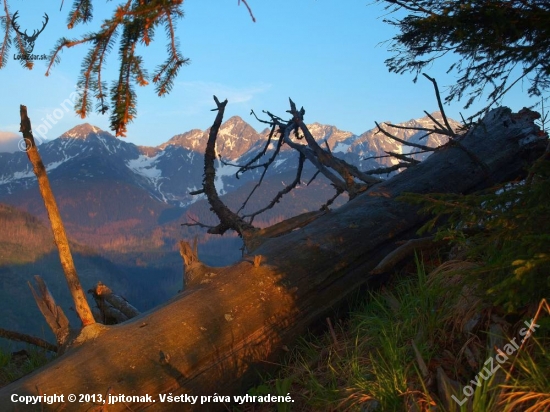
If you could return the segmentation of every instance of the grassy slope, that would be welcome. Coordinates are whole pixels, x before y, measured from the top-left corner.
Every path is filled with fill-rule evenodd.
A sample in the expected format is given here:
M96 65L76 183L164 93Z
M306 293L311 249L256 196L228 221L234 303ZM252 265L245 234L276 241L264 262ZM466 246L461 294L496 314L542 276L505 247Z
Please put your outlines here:
M278 411L470 411L479 412L532 410L541 411L550 407L550 325L542 310L536 323L541 325L520 351L510 376L506 381L506 373L512 369L513 355L493 377L486 380L479 378L479 387L468 382L483 373L486 360L495 355L494 346L501 347L514 337L520 342L519 331L524 327L523 321L532 319L534 306L530 312L505 315L483 299L484 294L464 279L467 272L473 268L473 264L462 261L448 261L426 274L423 262L418 262L417 272L401 276L386 288L358 299L354 310L346 320L338 323L324 334L307 336L291 351L276 377L265 378L264 383L250 390L248 394L291 394L294 403L276 405ZM460 401L466 398L461 389L468 383L476 391L461 407L451 398L452 394ZM262 411L275 410L257 403L234 411Z

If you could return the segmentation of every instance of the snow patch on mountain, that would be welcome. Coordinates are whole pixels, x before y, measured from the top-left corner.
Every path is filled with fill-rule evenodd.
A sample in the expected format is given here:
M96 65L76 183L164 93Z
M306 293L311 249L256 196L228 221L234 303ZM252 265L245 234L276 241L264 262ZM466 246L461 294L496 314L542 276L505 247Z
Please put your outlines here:
M127 161L127 167L137 174L147 179L151 182L159 196L164 203L169 203L167 196L161 189L163 182L162 170L157 167L159 160L167 153L163 151L151 157L145 155L141 155L134 159Z
M200 187L204 172L204 151L210 130L192 130L176 136L158 147L139 147L121 140L95 126L83 124L68 131L59 138L43 144L40 148L41 154L48 171L57 170L52 176L56 179L89 180L97 177L125 183L145 190L147 195L172 206L185 207L205 197L188 195L190 191L196 191ZM244 174L237 181L234 177L238 167L223 164L218 158L228 159L234 164L245 164L264 149L270 131L266 129L259 133L239 117L232 117L220 127L216 147L216 174L215 185L219 194L226 194L247 183L257 181L263 171L261 167ZM400 160L387 156L388 150L397 153L416 151L372 129L358 136L350 132L340 130L334 126L312 123L308 127L314 138L323 149L329 148L333 154L363 170L377 167L397 164ZM0 196L26 189L35 182L33 172L24 153L0 153ZM283 145L280 152L267 173L266 178L296 170L297 154L287 145ZM433 135L420 139L426 132L389 127L385 125L385 129L403 140L417 142L430 146L437 146L446 142L449 137ZM432 121L427 117L402 123L399 125L417 127L433 127ZM276 141L272 141L257 165L270 159L276 148ZM420 161L428 154L414 155ZM453 127L459 123L449 120ZM307 162L305 167L313 167ZM439 120L437 114L431 114Z
M351 146L351 143L346 143L338 142L337 144L332 150L333 153L346 153Z
M68 161L78 156L78 154L77 154L73 156L66 156L62 159L61 160L48 163L45 167L48 172L53 170L57 168Z
M222 195L226 193L224 185L223 178L228 176L235 175L235 174L239 168L231 165L226 165L220 162L221 161L216 161L216 173L215 186L218 194Z
M162 171L156 168L156 164L160 157L164 156L164 152L163 152L151 157L144 155L140 155L137 159L132 159L127 162L127 166L135 173L145 177L149 179L157 179L162 177Z

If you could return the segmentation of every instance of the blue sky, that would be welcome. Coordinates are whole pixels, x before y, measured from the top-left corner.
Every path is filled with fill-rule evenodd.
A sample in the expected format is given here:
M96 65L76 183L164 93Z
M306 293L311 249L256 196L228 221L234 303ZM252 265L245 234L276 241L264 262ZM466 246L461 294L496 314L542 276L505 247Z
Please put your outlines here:
M437 107L431 84L423 78L413 84L413 74L399 75L389 73L383 61L390 56L384 41L392 37L394 29L381 21L386 13L380 5L359 1L336 2L328 0L248 0L257 21L253 24L245 7L236 0L187 0L184 4L185 17L177 24L182 54L191 59L191 64L182 68L170 96L158 98L152 85L138 89L138 118L129 126L127 141L142 145L156 146L177 134L195 128L204 129L210 126L214 118L212 94L229 101L225 116L239 115L259 131L264 127L249 115L252 108L258 113L267 110L284 117L289 97L306 109L306 122L321 122L358 134L374 127L374 121L390 121L399 122L423 116L423 110L436 111ZM46 120L74 90L86 46L63 51L61 63L55 67L49 77L45 77L46 63L38 60L32 71L24 69L11 57L6 68L0 70L0 143L15 135L19 128L19 104L27 105L35 131L41 123L46 139L53 139L77 124L89 122L105 130L109 130L109 116L93 114L83 121L72 112L64 113L55 125ZM41 26L44 12L49 15L49 23L36 41L34 53L48 53L60 36L73 37L96 28L118 2L95 1L95 19L90 25L67 30L66 21L72 1L67 0L59 12L61 0L8 0L11 12L19 11L19 25L30 33ZM166 41L163 30L158 30L153 43L142 51L150 74L164 59ZM453 59L448 58L427 69L427 73L438 80L442 90L453 82L454 76L444 73ZM533 103L526 98L519 85L503 102L516 110ZM460 101L447 108L449 116L459 119L459 113L471 114L482 105L478 104L465 112ZM115 79L118 62L116 48L107 63L107 80Z

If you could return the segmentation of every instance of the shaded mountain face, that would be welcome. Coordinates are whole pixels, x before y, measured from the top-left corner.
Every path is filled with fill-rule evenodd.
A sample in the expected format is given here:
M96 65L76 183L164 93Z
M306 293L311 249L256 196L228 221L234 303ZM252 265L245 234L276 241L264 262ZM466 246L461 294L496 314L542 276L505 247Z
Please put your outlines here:
M177 135L158 147L141 147L116 138L109 133L89 124L82 124L68 131L59 137L40 146L40 152L70 234L78 241L86 242L86 233L101 231L107 238L111 232L130 234L151 230L161 224L182 216L187 208L205 197L188 194L201 187L203 176L203 154L210 130L193 130ZM395 159L384 157L377 160L373 157L384 156L386 152L407 153L412 150L372 129L360 135L340 130L334 126L315 123L308 127L321 146L363 170L396 163ZM44 218L45 213L31 166L24 152L12 153L0 153L0 201L15 205ZM232 164L245 164L266 146L269 130L258 132L239 117L232 117L222 124L219 132L216 150L221 159ZM218 161L216 183L219 194L231 195L232 200L258 180L264 168L260 167L235 178L237 167ZM297 153L284 146L281 152L266 174L265 185L274 194L292 179L297 163ZM421 139L425 132L393 128L387 130L404 140L435 146L445 143L447 137L434 135ZM287 204L286 209L293 210L314 209L320 206L317 201L309 205L307 200L308 196L296 196L297 205ZM429 118L425 117L400 124L404 126L422 128L432 126ZM263 196L257 196L250 206L264 206L270 194L263 192ZM265 155L259 162L265 162L275 150L275 143L271 141ZM303 176L305 182L315 173L311 166L306 166ZM316 178L325 185L317 186L317 190L331 189L322 178ZM440 113L433 113L435 119L441 119ZM429 154L419 154L421 160ZM453 121L451 126L458 127L458 123ZM285 212L278 211L278 215L284 216Z

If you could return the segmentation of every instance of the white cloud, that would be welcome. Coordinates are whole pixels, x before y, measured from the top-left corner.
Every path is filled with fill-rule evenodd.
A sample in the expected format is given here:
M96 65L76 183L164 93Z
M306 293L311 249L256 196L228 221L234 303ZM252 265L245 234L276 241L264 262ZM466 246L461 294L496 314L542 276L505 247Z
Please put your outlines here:
M235 87L213 82L198 81L184 82L180 83L183 89L183 93L190 97L186 98L190 102L197 103L201 105L213 105L212 95L216 95L221 100L227 99L232 104L244 103L252 100L256 95L264 93L270 89L272 85L263 83L245 87Z
M0 152L8 152L12 153L18 151L18 143L21 139L20 135L15 133L11 132L0 131Z

